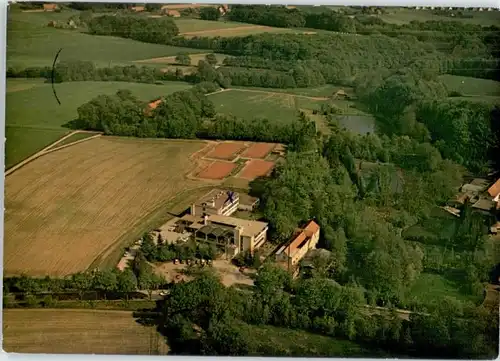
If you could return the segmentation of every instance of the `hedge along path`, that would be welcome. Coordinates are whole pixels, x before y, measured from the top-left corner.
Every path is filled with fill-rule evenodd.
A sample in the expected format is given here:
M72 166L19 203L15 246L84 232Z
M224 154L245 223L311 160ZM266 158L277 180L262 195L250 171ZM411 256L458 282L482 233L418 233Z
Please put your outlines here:
M44 155L53 151L61 149L81 142L86 141L93 139L102 135L102 133L98 132L78 130L77 131L73 131L47 146L38 152L29 157L23 161L8 169L5 173L5 177L6 177L22 167L27 164L43 155ZM53 147L74 135L80 133L95 133L96 135L91 137L82 139L59 147L53 148Z

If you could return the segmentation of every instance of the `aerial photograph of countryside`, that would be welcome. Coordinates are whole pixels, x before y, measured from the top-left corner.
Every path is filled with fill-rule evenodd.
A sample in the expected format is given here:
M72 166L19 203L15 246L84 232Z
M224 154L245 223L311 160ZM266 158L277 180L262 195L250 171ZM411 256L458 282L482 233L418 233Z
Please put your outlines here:
M17 2L8 4L7 14L2 345L5 352L25 353L216 356L452 359L494 360L499 356L500 253L500 9L481 7L414 7L139 3Z

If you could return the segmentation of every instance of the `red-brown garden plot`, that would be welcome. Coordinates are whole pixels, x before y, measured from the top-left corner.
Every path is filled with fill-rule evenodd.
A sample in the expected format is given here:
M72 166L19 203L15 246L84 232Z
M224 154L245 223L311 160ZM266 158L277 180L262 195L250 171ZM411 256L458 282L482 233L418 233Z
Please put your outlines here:
M265 158L271 151L276 145L277 144L267 143L254 143L241 154L242 157L251 158Z
M252 180L260 176L263 176L269 173L276 163L267 161L255 159L249 161L246 165L241 172L239 176L241 178Z
M206 157L218 159L230 160L234 159L237 153L246 147L243 143L224 142L217 145Z
M223 179L229 175L236 166L236 164L229 162L216 161L204 169L196 175L200 178L211 179Z

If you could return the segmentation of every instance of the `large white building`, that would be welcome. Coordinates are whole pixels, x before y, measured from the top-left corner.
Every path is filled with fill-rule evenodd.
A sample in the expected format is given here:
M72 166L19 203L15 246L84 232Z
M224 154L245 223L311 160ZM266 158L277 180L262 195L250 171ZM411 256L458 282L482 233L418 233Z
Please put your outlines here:
M191 214L196 216L207 215L218 215L229 216L238 210L239 202L240 198L237 192L226 191L219 189L214 189L202 197L191 206L190 211Z

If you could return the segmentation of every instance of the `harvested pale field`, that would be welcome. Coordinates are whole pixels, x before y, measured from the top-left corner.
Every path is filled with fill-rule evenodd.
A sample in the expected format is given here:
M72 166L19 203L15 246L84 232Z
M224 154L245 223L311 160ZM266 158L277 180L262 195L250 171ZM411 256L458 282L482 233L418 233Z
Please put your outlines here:
M228 28L224 28L205 30L198 31L186 32L181 33L182 36L187 37L231 37L244 36L268 32L271 33L291 32L292 30L288 28L281 28L258 25L252 25L250 26L243 26Z
M228 142L224 142L217 145L207 156L208 158L212 158L228 160L233 160L240 151L245 148L245 143Z
M200 178L221 180L230 175L233 170L236 166L236 163L227 162L221 161L215 161L196 175Z
M162 336L157 333L154 327L148 327L138 324L132 316L132 312L126 311L108 311L68 309L4 309L3 314L3 349L8 352L24 353L99 354L119 354L142 355L157 354L164 355L168 354L168 348Z
M164 207L165 212L170 211L168 207L175 197L185 191L205 185L202 181L189 180L185 176L199 166L192 155L208 144L202 141L178 141L158 139L146 139L142 140L130 138L100 137L44 155L6 177L4 260L4 273L8 275L18 274L62 276L87 269L92 263L94 267L109 258L120 249L125 238L137 232L151 216Z
M271 143L253 143L250 147L245 150L241 155L242 157L253 158L265 158L271 151L276 145L277 144Z
M275 164L274 162L267 161L255 159L248 162L243 169L239 175L240 179L241 178L252 180L260 176L265 176L271 171Z

